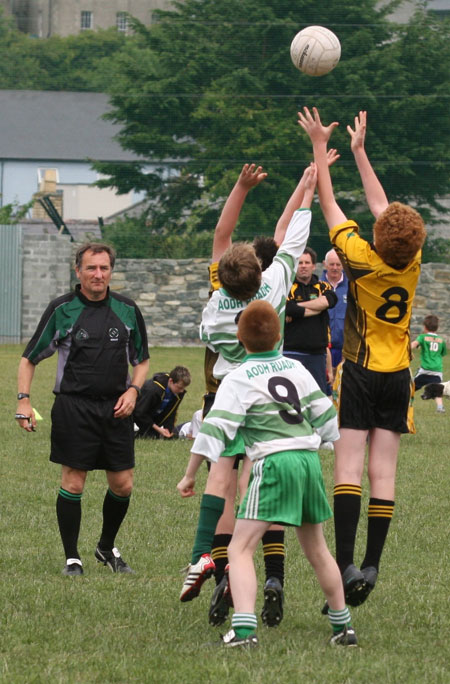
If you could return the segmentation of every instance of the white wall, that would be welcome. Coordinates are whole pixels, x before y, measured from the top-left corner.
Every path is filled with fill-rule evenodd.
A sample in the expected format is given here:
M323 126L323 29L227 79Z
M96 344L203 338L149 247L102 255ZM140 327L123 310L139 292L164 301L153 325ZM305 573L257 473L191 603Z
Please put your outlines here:
M103 189L83 184L77 185L60 184L56 187L63 190L63 219L96 220L100 216L105 218L115 213L123 210L131 206L134 202L134 193L131 192L125 195L116 195L112 189L107 188Z

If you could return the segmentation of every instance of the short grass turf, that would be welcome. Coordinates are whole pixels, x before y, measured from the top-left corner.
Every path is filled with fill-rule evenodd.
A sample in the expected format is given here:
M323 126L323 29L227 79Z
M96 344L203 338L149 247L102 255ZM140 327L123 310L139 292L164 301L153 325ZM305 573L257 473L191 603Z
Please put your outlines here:
M86 572L81 579L61 576L64 560L55 515L55 504L59 483L59 467L48 462L50 419L55 363L54 357L37 367L32 394L33 404L43 416L36 433L27 434L15 425L16 370L22 346L0 346L0 367L4 390L0 398L1 538L0 682L36 682L117 683L140 682L180 684L215 682L240 683L360 683L449 682L448 552L448 485L450 473L449 431L450 402L446 402L447 414L437 415L434 402L415 398L417 434L401 438L395 512L376 588L364 605L351 611L360 646L356 649L331 648L327 644L331 629L320 611L324 600L312 572L302 556L292 530L287 531L285 618L278 628L259 628L260 647L250 651L222 651L219 634L230 627L211 628L206 616L214 581L206 582L198 599L185 605L178 600L182 582L181 568L188 563L207 468L201 468L196 496L183 501L175 490L189 456L189 442L141 441L137 443L135 487L129 512L116 542L136 574L118 577L96 562L93 555L101 525L101 508L106 486L103 472L90 473L84 493L80 548ZM199 348L152 348L151 372L164 371L180 363L189 367L194 379L180 410L179 421L188 420L201 403L203 388L203 350ZM321 455L327 492L332 502L332 452L323 451ZM362 514L355 559L363 559L366 522ZM334 550L333 525L331 520L324 526L330 546ZM264 579L261 551L255 557L259 579ZM363 512L368 508L367 480L363 484ZM260 587L257 611L261 609L263 595ZM450 365L447 358L445 377L450 378Z

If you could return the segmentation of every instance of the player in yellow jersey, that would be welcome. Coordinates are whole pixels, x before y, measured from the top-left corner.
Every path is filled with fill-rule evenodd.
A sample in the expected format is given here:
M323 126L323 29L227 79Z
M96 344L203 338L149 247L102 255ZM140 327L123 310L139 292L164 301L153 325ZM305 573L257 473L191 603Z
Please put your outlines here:
M320 204L330 231L330 238L343 264L349 280L348 301L344 330L343 365L339 398L340 439L335 444L335 477L334 500L336 559L342 575L347 604L355 606L362 603L374 587L378 574L380 560L394 509L396 467L401 434L415 430L408 420L412 386L409 365L411 356L409 327L414 294L420 271L421 250L426 234L423 220L415 210L398 202L390 204L365 152L366 112L360 111L354 122L354 129L346 126L351 138L351 147L361 178L370 210L375 217L372 243L360 238L356 222L347 220L336 201L326 158L328 141L337 122L323 127L316 107L312 113L306 107L299 115L299 124L308 134L312 142L318 171L318 185ZM361 505L361 487L367 440L368 444L368 475L370 486L366 553L359 570L353 563L354 546Z

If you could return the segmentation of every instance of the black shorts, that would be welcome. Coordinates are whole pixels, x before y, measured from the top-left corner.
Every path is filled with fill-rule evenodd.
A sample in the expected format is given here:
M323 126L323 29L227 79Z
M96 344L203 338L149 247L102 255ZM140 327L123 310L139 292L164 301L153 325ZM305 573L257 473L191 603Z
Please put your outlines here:
M380 372L369 370L346 359L343 366L339 399L339 428L348 428L362 430L369 430L376 427L400 433L409 433L407 418L412 395L413 384L409 368L394 372Z
M420 373L414 377L415 389L417 390L423 387L428 384L435 383L442 383L442 378L440 375L429 373Z
M120 471L133 468L135 464L134 453L134 434L132 417L121 419L112 417L117 399L98 400L72 395L57 394L52 410L51 449L50 461L85 471L100 469L101 470Z

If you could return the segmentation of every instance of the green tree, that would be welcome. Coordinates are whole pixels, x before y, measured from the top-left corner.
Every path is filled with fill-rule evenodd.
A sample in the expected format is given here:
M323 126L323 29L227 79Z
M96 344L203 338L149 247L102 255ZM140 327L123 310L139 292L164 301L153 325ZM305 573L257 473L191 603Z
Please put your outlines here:
M128 38L114 28L96 31L86 31L76 35L65 37L54 36L47 39L36 39L17 30L10 19L4 16L4 9L0 6L0 58L2 66L0 73L0 89L9 89L96 91L105 92L110 82L109 62L124 46Z
M24 205L21 205L16 202L12 202L14 203L7 204L0 207L0 225L13 224L20 223L21 220L26 217L27 214L32 205L32 201Z
M342 124L331 139L342 155L332 174L344 210L355 217L368 218L345 127L361 108L369 111L367 146L372 160L390 198L413 203L430 219L429 206L440 209L437 198L448 192L449 173L448 152L449 147L448 114L450 51L450 22L439 22L421 9L406 26L397 26L387 21L388 7L380 9L376 0L299 0L295 4L287 0L189 0L175 3L175 10L158 12L159 23L146 27L134 20L135 36L111 62L111 119L122 125L118 138L122 146L141 157L135 164L95 164L96 168L110 177L99 184L115 186L121 193L133 189L145 192L150 201L147 218L154 232L183 233L188 219L197 231L213 229L220 209L218 198L226 197L244 161L262 163L270 175L262 187L250 193L241 217L238 234L246 238L256 233L272 233L276 221L304 166L311 160L310 146L296 123L296 111L304 105L318 105L324 121L338 120ZM322 23L336 32L342 44L342 58L336 69L324 77L312 78L298 72L290 62L289 45L294 35L306 25ZM327 244L325 227L317 210L314 238Z

